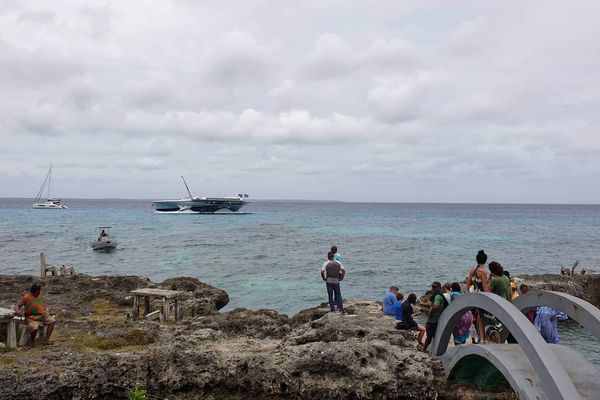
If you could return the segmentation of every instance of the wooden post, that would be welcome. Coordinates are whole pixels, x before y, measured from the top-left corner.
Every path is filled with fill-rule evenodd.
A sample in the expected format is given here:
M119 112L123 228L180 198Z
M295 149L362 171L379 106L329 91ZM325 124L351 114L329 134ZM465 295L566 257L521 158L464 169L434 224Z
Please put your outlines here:
M175 321L178 321L180 319L178 303L178 299L176 297L175 300Z
M40 266L41 278L46 278L46 265L44 253L42 253L44 252L40 253Z
M165 298L163 298L163 302L164 316L165 321L168 321L170 316L170 303L169 299Z
M6 344L8 348L15 348L17 344L16 341L16 327L14 318L12 318L8 321L7 330L7 340Z
M134 295L133 308L133 319L136 320L139 316L139 300L137 295Z
M146 316L150 311L150 297L148 296L144 296L144 316Z

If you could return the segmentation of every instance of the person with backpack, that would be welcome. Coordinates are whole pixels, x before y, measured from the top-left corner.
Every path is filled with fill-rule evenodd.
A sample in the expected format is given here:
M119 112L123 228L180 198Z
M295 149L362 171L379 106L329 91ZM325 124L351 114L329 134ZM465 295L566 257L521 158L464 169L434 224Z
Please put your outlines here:
M453 331L453 339L455 345L461 344L465 344L470 334L469 330L473 322L473 316L470 310L464 313L459 320L456 325ZM450 295L451 301L457 300L461 295L461 286L456 282L451 284L451 291Z
M340 289L340 281L342 281L345 276L345 269L341 263L334 260L334 253L330 251L327 255L328 259L323 265L321 269L321 277L326 283L329 304L332 313L335 311L335 307L337 304L337 310L344 313L343 302ZM334 294L335 296L335 302L334 299Z
M432 291L431 300L431 306L429 310L426 314L428 318L425 328L426 330L426 339L422 351L426 352L429 345L434 337L439 317L448 304L448 303L441 291L441 285L439 281L434 281L431 286Z

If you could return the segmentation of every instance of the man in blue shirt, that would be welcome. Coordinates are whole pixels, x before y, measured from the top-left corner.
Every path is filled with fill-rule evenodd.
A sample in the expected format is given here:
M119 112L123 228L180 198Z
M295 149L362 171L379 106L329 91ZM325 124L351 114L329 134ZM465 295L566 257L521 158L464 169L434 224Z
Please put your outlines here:
M342 262L342 257L340 253L339 254L338 249L336 245L332 245L330 250L334 255L334 261L336 261L340 263Z
M383 315L396 316L395 312L399 305L399 303L396 297L399 290L397 286L391 286L388 292L385 293L383 300Z

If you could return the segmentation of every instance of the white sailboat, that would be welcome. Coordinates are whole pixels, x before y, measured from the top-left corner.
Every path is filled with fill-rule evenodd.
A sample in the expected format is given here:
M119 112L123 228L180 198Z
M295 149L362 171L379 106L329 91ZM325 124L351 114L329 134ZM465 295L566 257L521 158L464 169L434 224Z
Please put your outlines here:
M32 208L37 209L67 209L67 206L63 205L60 199L55 199L51 198L50 193L51 187L51 183L52 163L47 174L32 206ZM42 200L42 194L47 186L47 195L45 203Z

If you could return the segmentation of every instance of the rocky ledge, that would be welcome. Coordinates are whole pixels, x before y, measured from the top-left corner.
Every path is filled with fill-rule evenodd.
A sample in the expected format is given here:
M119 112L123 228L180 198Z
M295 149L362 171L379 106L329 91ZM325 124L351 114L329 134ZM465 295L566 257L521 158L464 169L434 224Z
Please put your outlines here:
M595 306L600 308L600 275L595 274L585 275L574 275L570 277L556 274L539 274L535 275L519 275L519 278L523 279L524 283L528 285L531 290L549 290L567 293L587 301Z
M453 399L479 398L480 394L472 390L447 386L439 362L416 350L415 333L395 330L393 320L382 317L379 306L373 302L347 302L348 314L330 313L324 304L289 317L270 310L236 309L222 314L217 311L229 302L226 292L191 278L176 278L157 284L140 277L92 277L78 275L48 279L43 287L50 310L58 319L53 346L0 350L0 399L26 398L47 399L123 399L136 387L145 390L149 398L190 399ZM126 320L125 316L133 301L128 292L141 286L188 291L186 319L177 323L158 324L154 322ZM0 306L10 306L33 281L34 277L0 276ZM485 393L486 398L512 398L512 393L499 394Z

